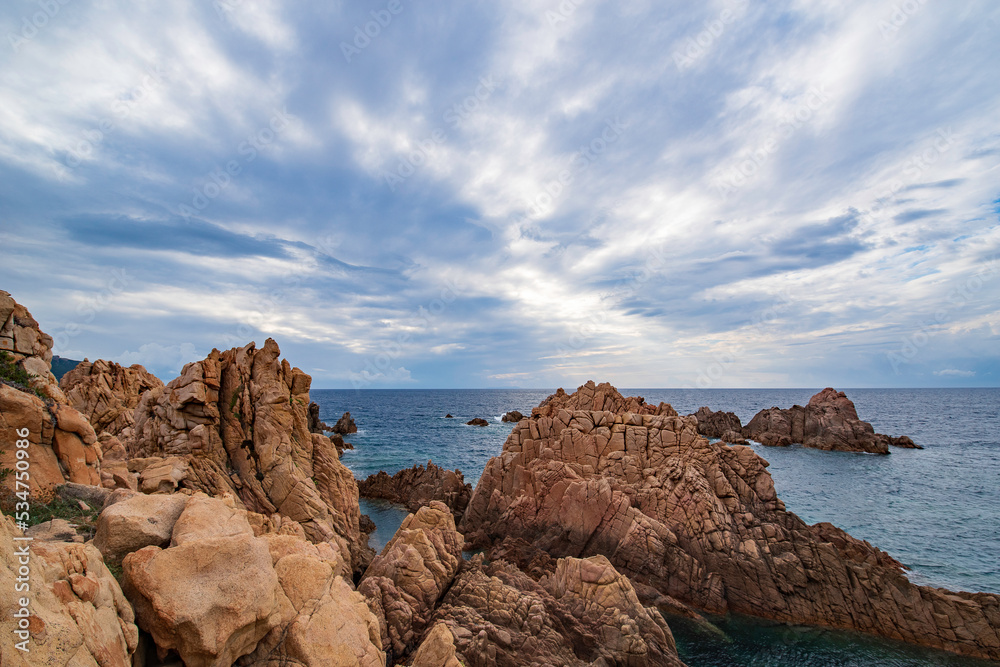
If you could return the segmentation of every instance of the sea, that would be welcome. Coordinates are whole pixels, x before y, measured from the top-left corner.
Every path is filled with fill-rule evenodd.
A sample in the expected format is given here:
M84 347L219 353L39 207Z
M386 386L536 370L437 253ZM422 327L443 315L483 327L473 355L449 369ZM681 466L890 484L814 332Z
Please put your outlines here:
M909 578L916 583L958 590L1000 593L1000 388L962 389L843 389L856 405L859 416L881 433L910 436L923 450L892 449L890 456L818 451L797 446L778 448L751 445L766 460L778 493L788 509L810 523L827 521L887 552L910 568ZM499 454L512 425L500 421L505 411L518 410L526 415L554 390L312 390L323 420L331 424L348 410L360 429L346 438L356 449L345 451L342 461L360 480L381 470L391 473L431 460L442 467L460 470L474 487L488 458ZM668 617L682 659L691 667L908 667L997 665L856 633L774 623L733 615L713 620L725 639L678 618ZM689 414L702 406L735 412L745 425L760 409L804 405L820 388L804 389L620 389L624 395L643 396L648 403L669 402L681 414ZM369 543L380 550L406 516L406 510L386 502L362 500L362 509L378 526ZM488 420L486 428L467 425L474 416Z

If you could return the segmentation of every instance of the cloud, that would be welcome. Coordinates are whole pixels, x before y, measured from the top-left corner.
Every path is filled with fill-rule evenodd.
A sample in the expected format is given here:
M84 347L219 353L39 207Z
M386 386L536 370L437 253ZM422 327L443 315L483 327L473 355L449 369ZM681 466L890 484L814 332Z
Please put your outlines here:
M976 373L975 371L952 369L943 369L945 370L934 371L933 375L945 377L964 377L968 378L975 377Z
M995 174L1000 148L994 117L1000 98L992 73L1000 51L991 31L1000 9L980 3L960 14L930 3L887 39L876 29L885 12L869 3L780 3L742 11L704 46L704 25L718 18L722 5L591 2L554 21L543 6L518 0L451 8L410 3L348 60L339 46L371 18L369 9L344 3L199 3L187 0L142 9L114 0L97 5L67 4L36 37L0 53L0 286L13 292L56 335L76 322L69 346L91 358L145 354L168 375L177 372L185 353L276 337L293 364L318 370L314 386L351 386L351 377L382 386L568 385L597 375L631 386L698 385L711 373L712 386L921 384L938 368L968 368L983 383L1000 358L994 346L1000 281L980 274L1000 249ZM130 283L86 322L77 311L104 291L111 269L128 272ZM906 365L889 363L929 322L943 330ZM23 8L12 2L0 9L0 24L17 33Z
M193 344L188 343L166 346L155 343L147 343L142 345L135 351L126 351L116 356L114 360L123 365L128 366L135 364L143 365L149 371L167 383L171 380L180 375L180 371L185 364L203 359L205 355L198 354Z

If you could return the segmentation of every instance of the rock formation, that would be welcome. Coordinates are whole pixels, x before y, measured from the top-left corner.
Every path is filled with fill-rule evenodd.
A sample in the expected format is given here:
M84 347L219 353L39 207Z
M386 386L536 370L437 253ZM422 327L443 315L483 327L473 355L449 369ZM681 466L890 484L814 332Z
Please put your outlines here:
M62 377L60 387L71 405L86 416L97 433L107 432L111 435L121 438L128 438L134 425L134 413L144 391L164 386L162 381L146 371L144 367L137 364L127 368L113 362L102 360L91 362L86 360Z
M10 518L2 515L0 522L0 628L3 639L0 643L0 663L5 667L25 667L41 665L99 665L103 667L129 667L132 663L131 656L137 647L138 637L133 611L117 582L103 562L100 553L91 545L56 542L35 542L31 544L29 560L30 575L26 579L19 571L23 564L27 542L14 541L22 536ZM30 603L23 618L26 628L21 626L21 598L29 599ZM30 590L17 590L18 578L30 585ZM24 640L27 652L19 650L16 645Z
M358 589L366 598L381 626L382 645L391 656L400 657L416 647L418 638L425 629L437 603L451 584L462 561L463 538L456 530L453 515L445 505L435 501L406 518L392 539L366 570Z
M455 417L449 413L445 415L445 418L449 419L453 419Z
M795 443L823 450L850 451L887 454L894 439L875 432L870 423L860 420L853 402L843 393L831 388L826 388L812 397L806 407L796 405L789 409L772 408L760 411L742 430L742 435L768 446L785 446ZM901 442L913 440L896 439Z
M476 417L466 423L466 425L484 427L489 425L489 422L485 419Z
M520 422L519 421L524 418L524 415L518 411L510 411L504 414L502 418L502 422L512 423Z
M830 525L810 526L785 509L775 492L766 462L749 447L711 443L698 434L695 419L672 416L672 409L648 406L638 399L622 397L612 386L589 383L570 396L558 391L533 411L532 418L516 425L499 456L489 460L462 522L462 532L474 546L486 547L506 537L521 538L555 557L585 557L602 554L623 574L696 608L715 613L735 612L791 622L851 629L974 656L1000 660L1000 595L953 592L914 585L907 580L898 561Z
M17 441L28 441L27 451L31 463L29 481L33 494L48 495L61 483L68 481L90 484L100 484L100 464L102 453L96 434L84 415L69 405L50 370L52 338L39 329L38 324L25 308L13 300L9 293L0 290L0 347L17 368L29 375L28 386L22 388L0 381L0 444L0 468L17 469ZM15 475L8 475L2 485L2 489L13 490ZM40 399L36 391L47 398Z
M232 494L245 509L268 516L277 513L299 523L312 542L334 541L351 556L354 569L363 570L372 554L359 528L358 488L351 473L341 462L328 437L308 432L309 376L281 359L277 343L269 338L259 351L254 344L224 352L214 350L205 360L185 365L182 375L165 386L145 392L136 410L134 436L128 443L130 471L137 472L142 490L172 491L175 486L218 496Z
M642 607L629 581L601 555L586 559L566 558L558 561L552 574L536 581L505 561L494 561L485 566L482 555L478 555L456 579L433 618L435 631L443 625L451 630L458 658L466 665L509 667L556 665L571 667L602 664L608 665L684 667L676 653L672 635L663 618L656 610Z
M35 395L5 384L0 384L0 442L4 443L0 450L0 468L16 469L18 449L14 443L27 440L26 450L30 461L29 482L33 494L42 499L51 494L57 486L67 481L95 485L100 484L100 461L102 454L96 434L84 416L70 406L51 401L44 401ZM3 488L13 490L15 476L9 474L3 482Z
M345 412L342 416L336 423L332 429L333 432L342 435L347 435L357 432L357 427L349 412Z
M422 465L415 465L411 468L402 470L391 476L383 471L369 477L358 485L360 497L383 499L405 505L412 513L436 500L444 503L452 512L458 521L463 516L472 492L471 485L464 482L464 477L459 470L452 471L443 469L429 461L426 468Z
M37 322L26 308L16 302L8 292L0 290L0 351L6 351L17 366L32 376L29 383L31 389L38 390L52 400L65 404L66 400L59 388L58 382L51 372L51 365L53 341L52 337L42 332Z
M707 407L702 407L691 415L697 419L698 433L709 438L719 439L732 444L747 444L742 434L743 427L738 416L732 412L714 411Z
M135 608L139 626L151 634L160 654L173 650L188 666L208 666L293 664L318 667L334 664L350 664L374 667L384 665L378 624L363 599L342 577L347 567L329 542L314 545L292 535L268 533L259 535L232 499L220 500L197 494L185 500L183 510L173 523L168 547L148 546L128 554L123 561L124 591Z
M308 428L311 433L322 434L333 430L333 428L329 426L319 418L320 406L314 402L310 402L308 410L308 417L309 423Z

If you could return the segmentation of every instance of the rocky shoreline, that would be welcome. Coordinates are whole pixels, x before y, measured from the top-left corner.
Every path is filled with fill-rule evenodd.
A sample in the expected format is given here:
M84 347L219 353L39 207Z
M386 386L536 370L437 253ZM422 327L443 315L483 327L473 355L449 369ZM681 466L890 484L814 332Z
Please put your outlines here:
M457 471L426 464L358 482L340 460L344 434L357 430L348 413L340 419L332 439L309 397L311 378L282 358L275 340L212 353L165 384L140 367L86 360L57 383L49 370L52 343L25 308L0 291L0 347L32 378L28 386L0 382L0 467L16 467L15 440L22 439L31 462L31 503L54 498L93 515L92 537L73 534L66 521L31 528L30 655L0 644L0 663L17 667L37 664L250 666L317 665L683 665L662 611L685 615L740 613L802 624L847 628L971 656L1000 660L1000 596L954 592L913 585L895 559L829 524L808 525L784 508L761 458L748 447L725 442L757 436L827 449L879 447L886 443L860 421L851 401L829 388L801 406L741 425L735 415L704 409L684 418L669 406L623 396L610 385L587 383L572 394L559 390L526 416L510 412L512 430L500 454L489 461L474 491ZM0 530L0 630L14 637L21 529L5 515ZM370 550L358 497L382 498L403 504L412 512L379 555ZM486 552L468 559L462 551L471 546ZM2 481L6 494L15 490L10 475Z

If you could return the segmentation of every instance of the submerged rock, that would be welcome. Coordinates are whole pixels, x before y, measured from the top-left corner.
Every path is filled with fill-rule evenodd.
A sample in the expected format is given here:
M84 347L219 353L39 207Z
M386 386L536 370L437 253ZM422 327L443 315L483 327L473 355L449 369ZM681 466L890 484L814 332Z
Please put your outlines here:
M736 612L794 623L847 628L988 659L1000 659L1000 595L953 592L914 585L905 578L902 565L886 554L830 525L810 526L783 507L764 462L750 447L711 443L698 434L695 419L668 416L672 410L650 408L637 399L623 398L612 386L589 383L570 396L556 393L533 411L533 417L515 426L500 455L488 462L460 527L473 546L486 547L507 537L520 538L555 557L607 556L620 572L700 610L716 613Z
M445 503L459 521L462 517L468 504L472 491L471 485L464 482L464 477L459 470L446 470L428 461L427 466L415 465L411 468L402 470L391 476L383 471L369 477L358 484L360 497L382 499L405 505L412 513L436 500Z

